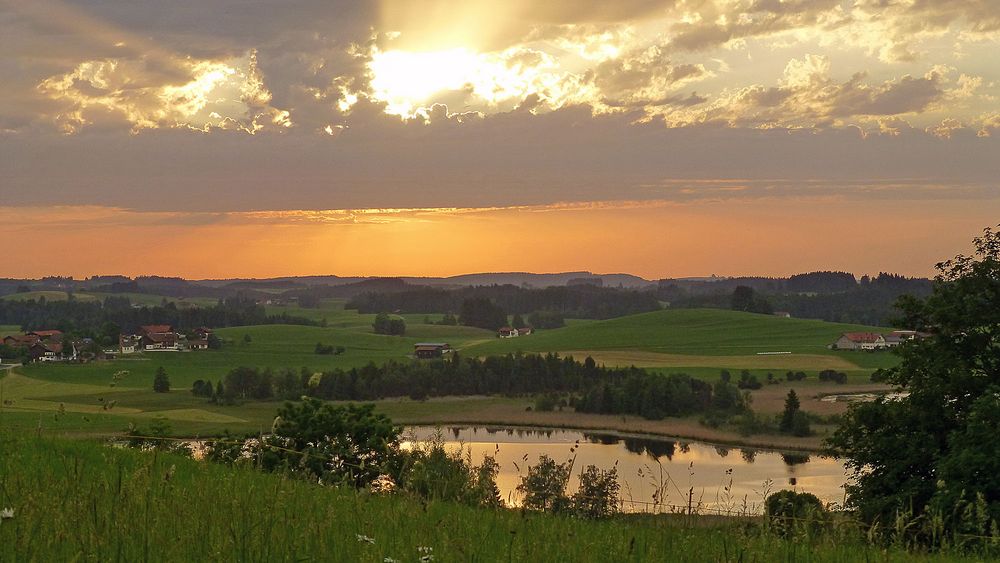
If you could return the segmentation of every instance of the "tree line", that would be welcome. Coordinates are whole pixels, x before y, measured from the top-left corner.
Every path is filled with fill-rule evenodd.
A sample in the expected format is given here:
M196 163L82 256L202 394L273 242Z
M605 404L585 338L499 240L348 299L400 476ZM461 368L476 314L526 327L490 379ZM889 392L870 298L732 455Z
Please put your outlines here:
M551 311L572 318L604 319L658 310L660 304L654 292L600 287L585 285L536 289L507 285L496 285L448 289L425 287L417 287L400 291L371 291L355 296L345 307L358 309L362 313L376 313L386 311L423 314L447 312L460 313L467 302L487 300L493 303L506 314L520 314L525 315L538 311Z
M554 393L566 395L579 412L633 414L652 419L687 415L711 410L740 411L746 407L744 396L737 386L725 380L711 384L683 374L661 375L638 368L611 368L599 365L590 357L582 361L552 353L465 358L454 352L451 358L426 362L402 362L391 360L379 366L372 362L363 367L314 373L308 369L275 371L268 368L240 367L232 370L214 386L210 381L196 381L192 393L224 403L244 400L295 399L306 396L327 400L365 401L404 396L419 399L442 396L467 395L505 395L512 396Z
M68 334L100 340L114 340L104 345L116 344L119 332L135 332L140 325L168 324L181 332L203 326L213 328L273 324L317 325L317 321L289 315L267 315L263 307L252 300L240 297L221 298L215 305L179 308L172 301L153 306L134 307L127 296L110 296L101 301L82 301L71 296L68 300L49 301L42 297L37 300L0 300L0 324L20 326L24 330L58 329Z

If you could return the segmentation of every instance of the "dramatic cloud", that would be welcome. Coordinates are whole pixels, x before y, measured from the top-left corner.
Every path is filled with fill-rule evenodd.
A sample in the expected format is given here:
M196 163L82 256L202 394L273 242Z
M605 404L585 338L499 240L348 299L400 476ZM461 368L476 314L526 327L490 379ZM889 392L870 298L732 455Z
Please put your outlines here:
M902 200L952 195L990 200L997 192L1000 71L994 54L1000 37L1000 9L993 0L624 0L614 2L453 0L288 0L279 4L223 0L37 0L0 0L0 206L82 204L162 211L224 211L393 207L491 207L628 199L685 201L726 195L731 179L774 183L769 193L791 198L813 188L832 195L888 181L903 187L890 192ZM681 192L671 181L691 182Z

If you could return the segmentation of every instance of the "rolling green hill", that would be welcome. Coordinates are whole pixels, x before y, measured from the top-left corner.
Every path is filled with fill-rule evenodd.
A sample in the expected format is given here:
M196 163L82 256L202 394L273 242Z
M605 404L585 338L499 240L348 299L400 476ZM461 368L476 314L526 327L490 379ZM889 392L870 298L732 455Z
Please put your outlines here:
M536 352L587 353L595 356L616 357L620 363L654 367L658 365L696 367L707 357L730 357L713 361L718 364L739 367L741 363L752 363L741 367L762 367L773 364L779 369L810 369L809 364L821 369L865 369L892 365L895 357L887 353L836 352L826 348L844 332L885 330L870 327L712 309L665 310L570 326L559 329L539 331L529 336L510 339L495 339L489 342L469 346L462 352L481 356L519 351ZM791 352L791 355L758 355L766 352ZM619 354L632 351L632 356Z

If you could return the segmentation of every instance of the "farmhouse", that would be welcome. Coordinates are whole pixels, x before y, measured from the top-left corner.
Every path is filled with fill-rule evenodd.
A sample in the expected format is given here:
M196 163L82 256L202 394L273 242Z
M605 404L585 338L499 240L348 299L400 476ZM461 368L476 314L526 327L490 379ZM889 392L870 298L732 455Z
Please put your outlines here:
M422 359L439 358L448 353L452 353L452 349L448 343L418 343L414 345L414 353L415 357Z
M119 347L120 353L124 355L131 354L141 351L142 343L142 338L134 335L120 335L119 340Z
M142 340L143 348L148 351L165 350L179 350L178 345L179 337L176 333L170 332L165 332L161 333L147 333L142 336Z
M834 343L834 348L840 350L872 350L881 349L886 347L886 340L881 334L869 332L852 332L845 333Z
M518 329L510 327L503 327L498 330L498 336L501 338L511 338L518 337L519 333Z
M194 339L187 341L187 348L191 350L204 350L209 348L207 339Z
M172 325L145 325L140 327L139 331L140 335L155 334L161 334L172 333Z
M38 336L27 334L25 335L8 335L3 340L4 345L14 348L21 347L28 347L41 340Z
M59 342L45 341L38 341L28 347L28 354L31 361L58 361L62 360L63 345Z

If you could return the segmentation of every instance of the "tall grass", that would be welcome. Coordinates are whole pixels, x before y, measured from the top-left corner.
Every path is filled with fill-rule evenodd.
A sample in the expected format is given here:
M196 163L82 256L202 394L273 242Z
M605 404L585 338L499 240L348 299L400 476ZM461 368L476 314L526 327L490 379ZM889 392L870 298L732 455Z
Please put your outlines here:
M901 550L868 547L863 538L823 536L782 539L745 522L706 518L631 516L595 521L509 510L478 509L445 502L425 502L402 496L377 496L352 490L329 488L248 468L228 467L157 452L116 449L89 442L0 434L0 509L13 508L13 518L0 520L0 561L303 561L418 561L432 554L434 561L851 561L954 560L947 554L921 555Z

